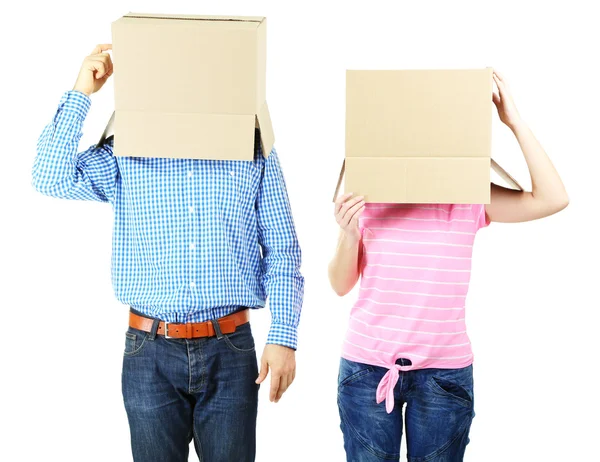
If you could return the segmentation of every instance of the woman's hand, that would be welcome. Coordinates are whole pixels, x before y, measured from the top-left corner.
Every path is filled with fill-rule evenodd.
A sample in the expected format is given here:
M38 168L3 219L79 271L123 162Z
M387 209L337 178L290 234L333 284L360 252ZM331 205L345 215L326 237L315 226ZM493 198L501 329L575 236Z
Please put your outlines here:
M340 227L340 234L335 255L329 265L328 272L330 283L335 292L340 296L346 295L355 285L359 277L360 245L361 235L358 224L358 221L365 207L365 203L362 196L353 197L352 192L338 197L335 203L335 217L337 222Z
M521 121L521 119L508 87L507 83L500 73L495 70L493 72L493 78L498 89L498 93L493 92L492 99L497 109L501 121L513 130Z
M334 210L336 221L351 243L357 243L361 237L358 225L358 220L364 210L365 206L364 198L361 196L352 197L353 193L348 193L338 197L336 201Z

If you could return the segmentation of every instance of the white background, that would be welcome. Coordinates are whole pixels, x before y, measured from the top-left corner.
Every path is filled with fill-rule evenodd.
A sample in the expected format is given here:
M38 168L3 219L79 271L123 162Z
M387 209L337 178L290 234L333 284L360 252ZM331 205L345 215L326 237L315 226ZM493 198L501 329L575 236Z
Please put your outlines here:
M274 1L167 2L143 1L21 3L4 9L0 31L3 46L0 94L2 103L2 205L1 376L2 460L130 461L128 426L121 399L120 378L127 309L115 300L110 282L112 208L107 204L58 200L37 194L30 185L37 138L53 115L62 93L73 86L81 61L97 43L110 41L110 22L128 12L264 15L268 17L268 99L304 258L306 293L300 331L297 380L279 404L268 403L268 386L260 390L257 461L344 461L336 401L336 378L341 344L355 292L341 299L329 288L326 269L338 236L330 202L344 152L345 68L472 68L493 66L503 72L511 85L518 108L548 152L566 184L572 202L565 211L543 220L522 224L493 224L476 238L471 289L467 303L467 323L475 354L476 411L466 461L598 460L598 336L599 316L598 173L598 16L592 13L591 2L477 1L278 2ZM511 132L495 119L492 155L525 185L530 185L525 163ZM81 148L96 142L112 110L112 84L93 97ZM270 314L265 310L255 315L253 325L260 352L266 337ZM162 63L148 62L148 72Z

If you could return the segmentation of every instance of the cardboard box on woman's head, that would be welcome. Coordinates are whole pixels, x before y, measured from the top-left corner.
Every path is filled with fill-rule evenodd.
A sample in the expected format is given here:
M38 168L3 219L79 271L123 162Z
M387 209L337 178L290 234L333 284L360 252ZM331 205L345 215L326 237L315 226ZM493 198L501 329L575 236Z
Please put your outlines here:
M522 189L514 179L491 158L492 98L492 68L473 70L348 70L346 77L346 156L338 182L334 199L338 194L342 180L345 175L345 191L364 196L367 202L400 203L490 203L490 166L515 189Z
M274 136L266 100L266 17L154 15L130 13L112 23L115 111L100 143L111 131L110 124L114 125L114 154L121 156L253 160L255 128L260 128L263 154L268 157L274 142Z

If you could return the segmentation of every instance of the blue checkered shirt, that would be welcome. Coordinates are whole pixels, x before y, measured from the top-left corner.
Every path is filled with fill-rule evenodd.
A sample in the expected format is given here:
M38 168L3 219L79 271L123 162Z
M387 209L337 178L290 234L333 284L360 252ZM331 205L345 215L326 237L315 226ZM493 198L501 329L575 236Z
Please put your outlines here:
M171 322L200 322L224 316L244 306L255 308L264 307L268 296L272 320L267 342L295 348L305 280L300 273L301 254L295 230L283 176L275 148L265 160L257 135L254 161L242 161L125 157L113 155L112 136L104 146L95 146L77 153L83 123L91 104L90 97L71 90L62 97L57 112L40 137L32 174L32 184L38 192L58 198L100 201L112 204L114 216L112 255L112 282L117 300L147 315Z

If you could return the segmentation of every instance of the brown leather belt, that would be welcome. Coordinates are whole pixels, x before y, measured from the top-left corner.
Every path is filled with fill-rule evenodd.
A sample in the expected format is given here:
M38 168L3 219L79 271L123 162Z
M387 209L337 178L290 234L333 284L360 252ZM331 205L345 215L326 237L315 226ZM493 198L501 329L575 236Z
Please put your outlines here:
M166 323L160 320L156 334L162 335L168 338L189 339L215 336L214 326L211 321L196 323ZM229 334L234 333L237 327L249 322L249 309L245 309L232 314L218 319L217 321L223 334ZM138 315L130 311L129 316L129 326L136 329L151 333L154 319Z

